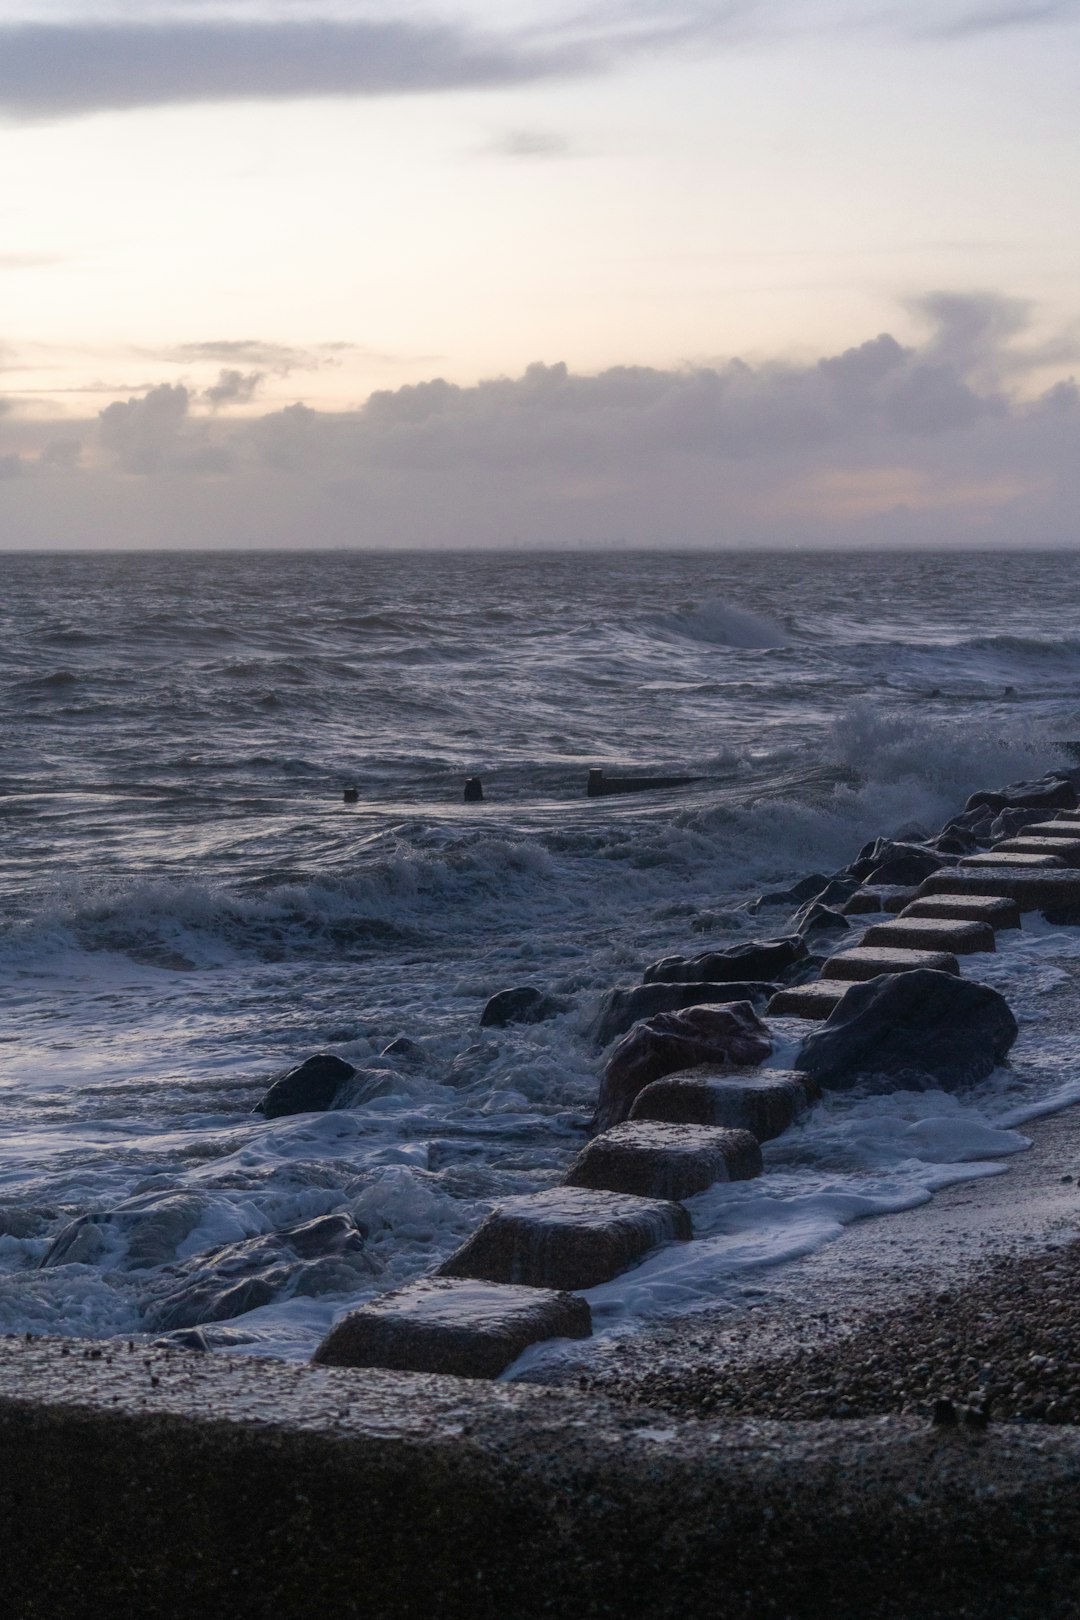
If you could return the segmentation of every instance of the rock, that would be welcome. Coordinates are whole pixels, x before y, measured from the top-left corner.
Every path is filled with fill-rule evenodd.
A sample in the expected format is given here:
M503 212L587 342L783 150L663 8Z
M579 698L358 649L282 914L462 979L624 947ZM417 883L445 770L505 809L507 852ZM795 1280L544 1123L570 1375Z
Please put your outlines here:
M108 1211L86 1213L71 1222L61 1230L39 1263L42 1269L67 1264L97 1264L108 1254L112 1268L136 1270L156 1268L171 1260L177 1249L198 1224L206 1208L206 1200L193 1194L172 1191L141 1195L125 1201Z
M953 817L944 825L938 836L944 836L952 832L966 832L975 837L977 841L985 842L989 835L989 830L993 822L995 814L988 806L980 805L974 809Z
M759 1143L781 1135L820 1093L806 1075L791 1071L764 1070L748 1075L724 1073L702 1068L671 1075L648 1085L638 1096L630 1113L631 1122L644 1119L721 1127L750 1132Z
M440 1266L438 1274L557 1289L587 1289L606 1282L661 1243L692 1237L690 1215L677 1203L577 1188L562 1187L509 1199L492 1211L464 1244Z
M939 1087L951 1091L983 1080L1005 1059L1017 1035L1017 1022L1003 997L993 988L932 970L917 970L853 984L821 1029L806 1038L795 1064L825 1088L847 1089L862 1081L874 1081L881 1089Z
M332 1054L324 1054L311 1057L276 1080L253 1110L269 1119L307 1112L326 1111L340 1105L335 1101L345 1083L352 1081L358 1072L355 1066Z
M759 1141L746 1130L639 1119L620 1124L593 1139L576 1158L565 1176L565 1185L634 1194L642 1197L681 1200L707 1190L713 1183L751 1179L761 1174L762 1162Z
M1044 810L1038 807L1025 809L1008 808L999 812L989 824L989 839L994 842L1014 836L1025 829L1044 822Z
M764 893L757 898L756 905L771 904L800 904L815 899L827 887L831 880L827 875L813 874L800 880L787 889Z
M887 839L877 839L863 849L857 859L850 864L848 871L862 884L881 886L898 886L920 882L947 862L942 854L918 845L902 843Z
M58 1211L42 1207L13 1205L0 1207L0 1237L7 1236L20 1240L44 1235L51 1223L57 1219Z
M844 915L816 901L812 901L794 917L795 930L806 939L820 933L846 931L851 927Z
M230 1319L278 1299L283 1293L308 1295L353 1290L376 1274L378 1269L364 1252L364 1236L348 1215L341 1213L320 1217L273 1233L215 1247L169 1268L139 1300L149 1331L185 1329Z
M1074 809L1077 805L1077 792L1071 781L1053 772L1036 781L1012 783L997 791L975 793L966 801L965 812L986 807L997 815L1004 809L1033 808L1043 810L1055 808Z
M950 831L941 833L928 841L928 847L940 853L957 856L972 853L978 848L978 841L974 834L959 827Z
M735 981L775 979L806 957L807 947L802 937L796 934L779 939L750 942L690 958L671 956L649 966L643 976L644 983L721 983Z
M484 1008L480 1020L480 1026L501 1028L513 1023L531 1024L547 1020L566 1010L566 1003L532 986L525 986L499 992L491 997Z
M625 1034L636 1023L661 1013L678 1011L695 1005L719 1005L745 1001L762 1009L776 992L776 984L754 981L725 983L657 983L613 990L606 997L592 1026L592 1037L597 1047L602 1048L618 1036Z
M532 1343L557 1337L579 1339L591 1336L591 1314L587 1302L571 1293L445 1277L429 1277L371 1301L336 1323L314 1353L313 1362L323 1366L372 1367L474 1378L496 1378Z
M678 1012L662 1013L636 1024L616 1046L605 1068L592 1130L597 1133L625 1120L638 1093L650 1082L671 1073L705 1063L716 1065L755 1065L764 1061L773 1047L767 1030L747 1001L723 1006L695 1006Z
M395 1057L413 1060L422 1056L422 1050L414 1040L405 1036L398 1036L385 1046L380 1053L381 1057Z

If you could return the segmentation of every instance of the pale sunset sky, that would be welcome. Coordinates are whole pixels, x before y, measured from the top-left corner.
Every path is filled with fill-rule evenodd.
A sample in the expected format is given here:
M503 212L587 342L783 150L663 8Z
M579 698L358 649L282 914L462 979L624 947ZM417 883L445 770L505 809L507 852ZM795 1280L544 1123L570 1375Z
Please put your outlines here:
M0 0L0 549L103 546L1076 544L1080 532L1080 0L546 0Z

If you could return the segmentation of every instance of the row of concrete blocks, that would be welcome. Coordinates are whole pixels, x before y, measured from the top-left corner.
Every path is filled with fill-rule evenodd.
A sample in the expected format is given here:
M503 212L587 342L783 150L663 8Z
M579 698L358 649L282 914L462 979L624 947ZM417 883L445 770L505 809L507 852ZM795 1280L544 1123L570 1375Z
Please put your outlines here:
M718 1182L747 1179L762 1172L760 1143L779 1134L816 1099L813 1083L805 1074L766 1070L744 1073L695 1070L653 1082L639 1094L628 1122L601 1134L580 1153L560 1188L505 1201L433 1275L374 1300L337 1323L314 1355L319 1364L496 1378L525 1348L543 1339L589 1337L592 1316L580 1292L609 1280L661 1244L692 1238L691 1218L681 1201ZM957 956L995 949L995 931L1020 927L1021 910L1080 904L1080 869L1070 868L1033 833L1019 841L1035 849L1009 849L991 865L979 857L930 877L894 920L869 929L861 946L830 958L818 982L782 991L770 1002L769 1013L825 1018L855 981L920 967L959 973ZM1036 829L1055 847L1061 822ZM1080 859L1080 840L1063 837L1071 858Z

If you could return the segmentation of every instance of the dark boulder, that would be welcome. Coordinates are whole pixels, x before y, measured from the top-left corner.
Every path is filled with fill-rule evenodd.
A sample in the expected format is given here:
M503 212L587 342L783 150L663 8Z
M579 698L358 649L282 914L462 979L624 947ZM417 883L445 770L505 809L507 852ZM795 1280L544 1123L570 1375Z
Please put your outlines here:
M332 1054L324 1054L311 1057L276 1080L253 1110L269 1119L307 1112L326 1111L338 1106L337 1098L345 1084L352 1081L358 1072L355 1066Z
M1046 819L1041 808L1008 808L999 812L990 824L989 831L989 840L994 843L1013 837L1027 827L1041 823Z
M822 906L835 907L844 904L861 886L860 881L849 874L839 874L830 880L826 887L814 897Z
M140 1302L145 1324L150 1331L168 1331L228 1320L288 1295L352 1291L378 1273L378 1268L364 1253L365 1236L346 1213L325 1215L274 1233L217 1246L170 1268L147 1289Z
M743 980L770 980L780 977L807 955L807 947L801 936L797 934L772 940L749 942L689 958L677 956L667 957L649 966L643 976L644 983L721 983Z
M938 834L928 841L928 847L941 854L959 856L974 853L980 845L974 833L963 828L955 827Z
M822 1027L804 1042L794 1066L825 1087L846 1090L861 1082L872 1082L876 1089L957 1089L985 1079L1006 1056L1017 1035L1017 1023L1002 995L987 986L930 969L916 969L853 984Z
M597 1047L602 1048L631 1029L634 1024L663 1012L672 1012L699 1005L718 1005L746 1001L762 1009L775 993L778 986L770 982L751 981L724 983L654 983L614 990L606 996L592 1027L592 1035Z
M813 874L800 880L785 890L764 893L758 897L756 904L800 904L815 898L825 889L831 880L828 876L821 874Z
M813 901L796 914L794 921L797 933L806 938L825 933L847 931L851 926L846 917L817 901Z
M406 1036L398 1036L384 1047L380 1053L380 1057L402 1058L410 1060L415 1060L422 1056L422 1051L415 1041Z
M566 1010L566 1003L532 986L525 986L498 992L490 998L482 1012L480 1020L481 1027L505 1027L513 1023L531 1024L547 1020Z
M1007 808L1036 808L1042 810L1059 808L1070 809L1077 807L1077 789L1065 776L1051 773L1035 781L1011 783L999 790L973 794L966 803L965 811L986 807L996 814Z
M751 1066L761 1064L773 1049L768 1031L747 1001L723 1006L694 1006L678 1012L662 1013L636 1024L617 1044L605 1068L591 1130L598 1132L625 1121L639 1092L650 1082L677 1071L702 1065Z
M945 856L918 845L878 838L864 848L847 870L862 883L880 886L914 884L920 882L947 862Z
M107 1256L112 1268L136 1270L155 1268L172 1259L180 1245L196 1227L206 1208L206 1199L193 1194L173 1191L139 1195L108 1210L88 1213L74 1219L60 1231L39 1263L42 1269L68 1264L97 1264Z

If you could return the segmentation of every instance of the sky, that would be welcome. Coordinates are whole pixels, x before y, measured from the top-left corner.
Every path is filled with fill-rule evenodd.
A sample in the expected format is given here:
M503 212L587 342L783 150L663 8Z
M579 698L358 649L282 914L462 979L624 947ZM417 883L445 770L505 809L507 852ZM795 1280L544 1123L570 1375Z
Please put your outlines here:
M322 0L0 0L0 547L456 545L1075 545L1080 536L1080 0Z

